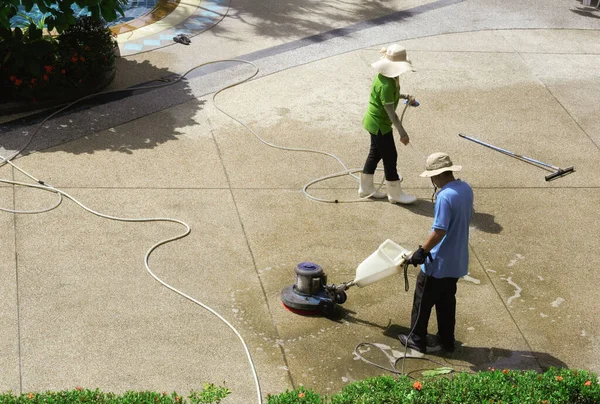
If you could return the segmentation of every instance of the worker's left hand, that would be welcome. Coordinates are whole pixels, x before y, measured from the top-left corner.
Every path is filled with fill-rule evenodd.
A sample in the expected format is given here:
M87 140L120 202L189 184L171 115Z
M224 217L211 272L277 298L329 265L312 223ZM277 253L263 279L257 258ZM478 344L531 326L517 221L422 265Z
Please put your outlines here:
M424 264L425 263L428 256L431 262L433 260L430 252L424 252L426 251L420 245L419 247L411 256L408 260L408 263L413 265L415 267L418 265Z

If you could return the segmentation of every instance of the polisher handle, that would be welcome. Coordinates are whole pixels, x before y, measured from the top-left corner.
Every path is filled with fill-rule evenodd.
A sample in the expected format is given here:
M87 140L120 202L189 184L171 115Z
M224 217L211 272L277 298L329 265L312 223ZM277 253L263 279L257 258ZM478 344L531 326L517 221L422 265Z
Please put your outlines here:
M575 171L573 166L564 169L560 168L559 169L559 170L553 173L546 176L545 175L545 180L548 181L561 177Z

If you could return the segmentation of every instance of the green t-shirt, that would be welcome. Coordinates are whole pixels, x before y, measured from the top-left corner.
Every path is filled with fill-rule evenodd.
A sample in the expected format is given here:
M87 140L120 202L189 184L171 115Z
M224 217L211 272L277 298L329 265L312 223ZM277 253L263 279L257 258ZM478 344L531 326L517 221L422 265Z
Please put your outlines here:
M396 79L386 77L380 74L378 74L373 81L368 108L363 119L363 126L369 133L377 134L380 129L382 134L389 133L392 129L392 123L387 114L384 108L384 104L393 103L395 110L400 100L400 92L399 83Z

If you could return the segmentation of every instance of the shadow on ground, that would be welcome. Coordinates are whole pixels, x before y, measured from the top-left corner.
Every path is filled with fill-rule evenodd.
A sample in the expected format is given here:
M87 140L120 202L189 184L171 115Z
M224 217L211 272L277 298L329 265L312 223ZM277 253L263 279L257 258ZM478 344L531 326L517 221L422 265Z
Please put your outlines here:
M495 216L490 214L474 211L471 223L472 226L481 231L488 233L497 234L503 230L503 226L495 221ZM428 200L419 199L414 205L404 205L401 207L417 214L433 218L434 216L434 203Z
M238 20L253 29L253 36L270 37L287 40L305 37L332 30L332 21L336 22L337 27L342 27L367 20L381 18L388 16L397 20L411 17L409 12L391 17L390 15L396 13L400 6L395 7L383 2L359 2L350 9L348 3L343 1L323 2L316 0L309 0L305 1L264 1L262 7L258 7L252 2L246 2L233 4L226 18ZM211 28L211 32L216 36L227 38L234 35L222 23ZM313 18L307 18L307 14Z
M574 13L584 17L594 18L596 19L600 19L600 14L597 13L597 10L589 9L584 9L580 8L575 10L570 10Z
M494 347L477 347L465 346L461 341L456 340L456 352L448 353L439 348L431 348L426 357L432 361L424 360L417 370L413 370L408 374L432 368L436 366L450 366L459 371L476 372L486 370L490 368L503 369L524 370L539 369L545 372L549 367L564 368L568 367L565 362L545 352L540 352L516 350ZM356 312L338 306L334 314L326 317L330 320L337 322L345 321L350 323L368 326L375 330L379 329L383 335L397 342L401 346L398 338L398 334L407 334L411 331L409 327L389 323L385 326L361 319L356 316ZM427 339L435 340L433 336ZM415 367L411 365L412 370Z
M596 7L583 5L583 1L579 0L578 2L584 7L579 7L576 9L571 9L570 11L581 16L593 18L600 19L600 9L597 7L600 7L600 3L596 3ZM592 4L597 1L599 0L592 0Z
M464 346L462 342L457 339L455 352L449 353L442 350L431 351L428 356L437 357L433 360L442 361L456 368L465 368L468 364L468 369L474 372L485 370L489 368L524 370L539 368L544 371L551 367L566 368L568 367L565 362L545 352L523 351L517 351L503 348L491 347L478 347ZM408 327L392 324L383 331L383 335L391 338L398 339L398 334L407 334L411 331Z
M140 149L152 149L159 145L176 139L180 133L176 129L197 124L194 117L206 102L196 99L186 81L175 81L179 77L169 70L155 67L146 61L140 63L119 58L116 83L108 90L88 99L76 103L43 124L43 128L39 126L48 116L64 107L65 105L42 111L17 120L0 125L0 144L5 150L4 155L28 146L21 154L25 155L34 152L42 152L54 147L101 131L110 130L114 135L102 144L98 143L86 142L86 146L93 149L70 150L74 154L91 153L98 150L104 150L127 153ZM119 131L118 126L186 102L185 108L179 108L173 114L163 113L159 124L137 130ZM125 88L118 88L119 74L131 76L132 70L136 75L149 79L143 85ZM167 81L156 78L168 78Z

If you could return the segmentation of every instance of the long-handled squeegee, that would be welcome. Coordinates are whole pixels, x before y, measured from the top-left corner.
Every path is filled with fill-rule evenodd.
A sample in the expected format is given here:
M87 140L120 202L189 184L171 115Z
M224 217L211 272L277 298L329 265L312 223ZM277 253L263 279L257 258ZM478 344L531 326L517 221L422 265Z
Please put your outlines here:
M552 174L546 175L545 178L546 181L550 181L555 179L566 175L575 171L573 166L568 167L563 169L525 156L516 154L512 152L506 150L481 141L471 137L459 133L459 136L466 139L500 152L507 155L532 164L545 169L552 172Z

